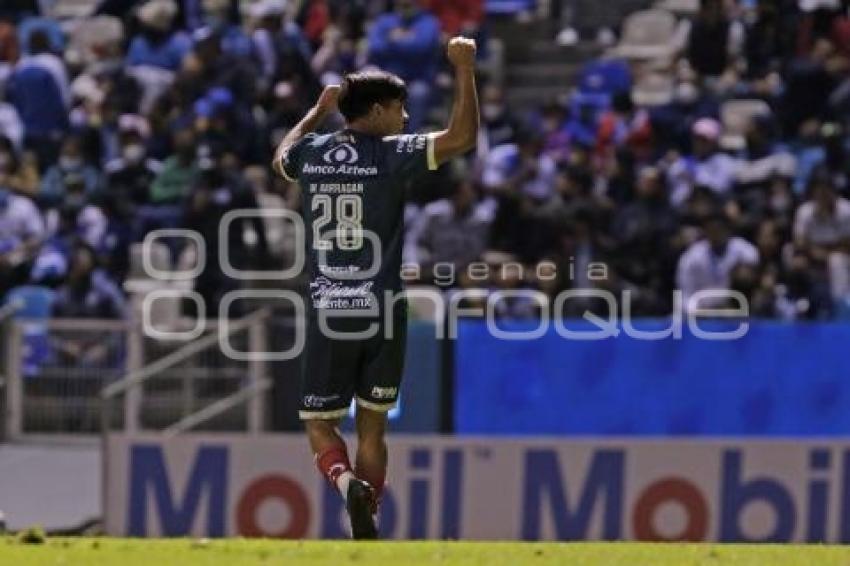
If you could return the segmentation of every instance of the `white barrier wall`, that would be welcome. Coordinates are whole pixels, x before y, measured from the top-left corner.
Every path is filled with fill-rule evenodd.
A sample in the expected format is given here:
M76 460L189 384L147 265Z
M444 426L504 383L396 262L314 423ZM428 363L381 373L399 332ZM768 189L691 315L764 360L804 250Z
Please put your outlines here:
M101 512L101 447L99 442L88 443L38 444L0 444L0 510L5 516L8 530L17 530L38 524L48 530L73 528L98 518Z
M381 516L381 530L387 538L532 539L597 539L850 542L850 443L804 441L575 441L409 436L390 439L390 485ZM180 535L217 536L345 537L344 516L340 497L329 489L316 471L304 439L299 436L198 436L164 440L154 436L113 436L109 439L105 515L108 534L142 536Z

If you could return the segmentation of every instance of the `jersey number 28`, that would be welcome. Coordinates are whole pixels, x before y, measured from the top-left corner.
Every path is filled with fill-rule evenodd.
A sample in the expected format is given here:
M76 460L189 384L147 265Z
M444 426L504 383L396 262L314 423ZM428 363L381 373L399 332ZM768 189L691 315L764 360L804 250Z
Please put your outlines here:
M360 249L363 243L362 223L363 209L361 196L355 195L341 195L337 197L335 205L330 195L320 194L314 196L312 202L312 211L319 214L314 214L313 229L313 249L329 251L333 249L333 242L329 239L324 237L323 228L332 221L335 213L337 225L336 235L338 249L349 251Z

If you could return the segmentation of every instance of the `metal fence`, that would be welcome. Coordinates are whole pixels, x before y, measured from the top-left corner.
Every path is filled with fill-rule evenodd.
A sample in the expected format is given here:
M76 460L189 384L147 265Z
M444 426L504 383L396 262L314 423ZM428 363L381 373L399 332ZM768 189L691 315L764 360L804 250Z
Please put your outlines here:
M234 360L223 353L220 344L223 329L215 322L209 323L200 336L191 341L154 339L145 335L140 325L122 321L53 319L34 321L11 320L0 334L0 352L4 352L2 373L5 392L3 396L4 439L11 440L44 435L92 435L108 430L178 432L186 430L227 431L259 431L266 427L264 391L269 387L265 364L260 359ZM245 352L266 352L268 315L262 311L227 325L228 340L234 349Z

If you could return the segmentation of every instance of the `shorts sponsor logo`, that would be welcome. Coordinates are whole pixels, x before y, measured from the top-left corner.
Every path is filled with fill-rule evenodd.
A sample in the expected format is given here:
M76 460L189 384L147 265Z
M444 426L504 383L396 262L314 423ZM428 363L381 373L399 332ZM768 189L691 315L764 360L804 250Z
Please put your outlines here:
M371 392L371 396L376 399L392 399L396 397L397 391L397 387L380 387L374 386Z
M337 400L339 397L338 393L333 395L327 396L308 395L303 398L303 403L306 408L322 408L327 404Z

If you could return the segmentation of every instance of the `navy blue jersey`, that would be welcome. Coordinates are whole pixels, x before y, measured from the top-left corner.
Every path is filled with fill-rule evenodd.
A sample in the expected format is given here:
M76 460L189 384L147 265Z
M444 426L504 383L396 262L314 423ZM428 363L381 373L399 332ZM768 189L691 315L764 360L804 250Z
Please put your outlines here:
M400 273L404 232L403 221L404 187L406 183L436 169L433 135L374 136L346 129L332 134L308 134L292 147L283 158L282 169L288 179L298 181L302 190L302 203L306 234L306 253L310 282L310 297L313 309L328 309L346 311L382 308L386 291L397 293L403 289Z

